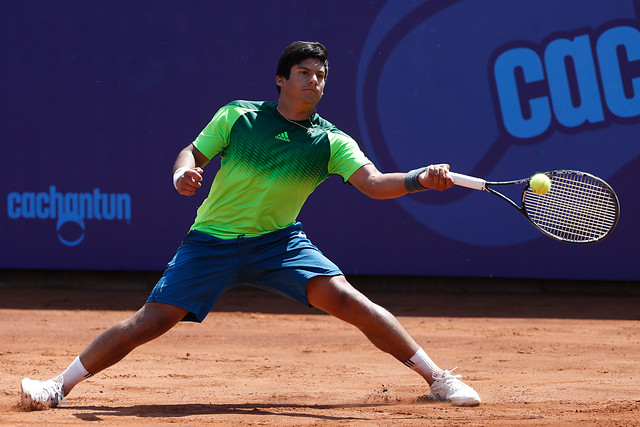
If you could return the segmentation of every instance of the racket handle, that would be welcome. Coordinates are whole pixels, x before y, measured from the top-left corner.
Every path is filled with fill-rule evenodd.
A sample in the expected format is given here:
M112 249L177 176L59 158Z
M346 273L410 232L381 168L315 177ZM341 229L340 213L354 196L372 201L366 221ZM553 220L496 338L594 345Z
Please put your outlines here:
M461 186L477 190L484 190L485 188L486 181L483 179L452 172L447 173L452 178L454 185Z

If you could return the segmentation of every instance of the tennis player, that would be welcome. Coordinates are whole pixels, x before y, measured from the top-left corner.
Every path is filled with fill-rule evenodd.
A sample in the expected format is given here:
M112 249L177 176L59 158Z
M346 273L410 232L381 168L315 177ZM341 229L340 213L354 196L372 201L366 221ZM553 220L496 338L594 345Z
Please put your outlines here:
M453 185L446 164L433 165L402 173L382 173L367 159L354 140L317 114L316 107L322 97L328 74L328 52L321 43L298 41L285 48L279 60L275 79L279 95L277 103L265 102L235 101L221 108L192 143L182 150L175 161L173 183L180 195L191 196L201 187L205 175L204 167L219 154L221 166L212 183L208 196L199 208L193 225L143 307L130 318L114 325L103 332L58 376L45 381L23 379L21 386L22 405L29 408L56 407L79 382L118 362L136 347L160 336L181 321L202 322L223 292L242 282L277 293L322 310L359 328L372 343L421 375L430 386L429 397L459 406L474 406L481 402L479 395L450 371L441 369L416 342L390 312L375 304L348 283L340 269L313 245L296 219L306 199L329 175L336 174L373 199L397 198L411 192L433 189L441 191Z

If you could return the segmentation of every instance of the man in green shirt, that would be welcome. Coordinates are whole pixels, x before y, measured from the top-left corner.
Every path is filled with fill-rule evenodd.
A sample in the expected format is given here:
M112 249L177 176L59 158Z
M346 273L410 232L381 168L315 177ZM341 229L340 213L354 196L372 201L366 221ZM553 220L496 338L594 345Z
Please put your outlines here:
M145 304L136 314L104 331L58 376L46 381L22 379L22 405L32 407L57 406L78 382L118 362L136 347L161 335L183 320L201 322L214 306L221 293L241 283L246 283L281 294L322 310L359 328L373 344L420 374L430 385L430 397L460 406L475 406L481 402L478 394L449 371L438 367L391 313L374 303L350 285L338 267L324 256L307 238L296 218L308 196L328 175L337 174L367 196L377 199L397 198L411 192L432 189L441 191L452 186L448 164L433 165L404 173L382 173L366 158L354 140L316 113L316 106L322 97L328 71L328 53L321 43L295 42L286 48L279 59L276 80L279 96L278 103L235 101L221 108L196 139L179 153L174 166L174 186L181 195L191 196L202 186L206 163L220 154L221 166L188 234Z

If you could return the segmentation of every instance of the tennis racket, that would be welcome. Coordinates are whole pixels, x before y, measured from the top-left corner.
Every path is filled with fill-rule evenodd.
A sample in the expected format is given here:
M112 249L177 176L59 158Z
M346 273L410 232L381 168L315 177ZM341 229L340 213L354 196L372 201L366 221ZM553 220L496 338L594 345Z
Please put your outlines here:
M483 179L451 172L449 174L455 185L489 192L505 200L520 212L537 228L546 235L561 241L580 244L597 242L608 236L614 229L619 218L620 207L618 198L612 187L603 180L588 173L571 170L557 170L543 173L551 180L550 190L544 195L535 194L529 185L530 178L510 181L492 182ZM521 206L491 187L509 186L525 183L521 198Z

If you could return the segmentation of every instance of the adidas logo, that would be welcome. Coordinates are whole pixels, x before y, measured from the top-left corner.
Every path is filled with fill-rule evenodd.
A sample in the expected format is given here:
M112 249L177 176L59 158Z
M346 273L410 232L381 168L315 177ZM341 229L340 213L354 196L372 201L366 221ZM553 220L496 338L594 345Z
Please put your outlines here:
M290 142L290 140L287 132L285 131L275 136L276 139L281 140L286 142Z

